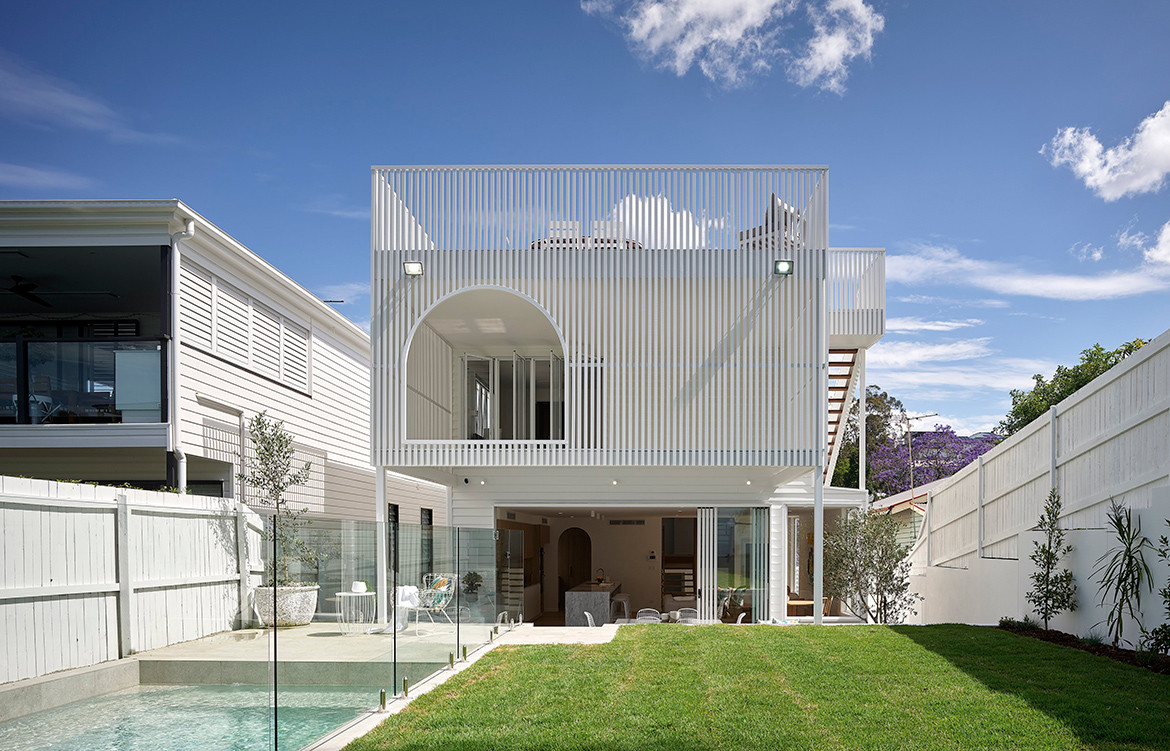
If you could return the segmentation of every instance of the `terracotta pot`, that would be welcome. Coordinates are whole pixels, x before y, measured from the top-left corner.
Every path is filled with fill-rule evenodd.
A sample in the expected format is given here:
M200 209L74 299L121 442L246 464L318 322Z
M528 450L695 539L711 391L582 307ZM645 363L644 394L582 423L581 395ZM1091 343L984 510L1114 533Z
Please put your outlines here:
M319 588L317 584L306 586L279 586L275 588L276 600L276 615L273 619L273 587L269 586L258 587L254 592L256 610L264 626L268 627L274 624L278 627L296 626L309 624L315 612Z

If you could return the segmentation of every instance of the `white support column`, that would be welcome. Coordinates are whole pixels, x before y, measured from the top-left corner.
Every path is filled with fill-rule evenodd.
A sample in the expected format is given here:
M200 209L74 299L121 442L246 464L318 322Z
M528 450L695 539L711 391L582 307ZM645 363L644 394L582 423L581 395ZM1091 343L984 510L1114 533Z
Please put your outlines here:
M376 578L377 622L382 623L388 623L388 554L387 545L389 532L387 526L387 507L385 487L385 467L377 466L375 475L376 489Z
M823 564L824 542L824 467L816 466L814 474L814 536L813 619L814 624L823 624Z
M866 353L866 348L858 348L857 357L859 372L859 388L860 392L859 403L858 428L859 451L858 456L858 488L864 491L867 487L866 447L867 443L867 386L865 369Z
M783 621L787 616L788 546L788 507L786 503L778 506L772 506L770 511L771 523L773 531L771 538L772 544L770 554L772 561L770 587L771 615L773 621Z

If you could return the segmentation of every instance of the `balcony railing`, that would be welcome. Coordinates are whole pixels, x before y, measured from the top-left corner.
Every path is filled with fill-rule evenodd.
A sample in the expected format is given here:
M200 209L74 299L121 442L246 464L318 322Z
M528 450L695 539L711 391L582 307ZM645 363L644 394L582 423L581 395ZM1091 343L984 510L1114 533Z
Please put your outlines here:
M884 333L885 321L885 254L883 249L861 248L831 248L828 253L826 275L826 308L829 318L829 331L831 335L858 336L879 336Z
M164 383L164 340L156 338L123 338L114 340L72 339L35 340L27 339L0 342L0 424L162 423L166 389Z

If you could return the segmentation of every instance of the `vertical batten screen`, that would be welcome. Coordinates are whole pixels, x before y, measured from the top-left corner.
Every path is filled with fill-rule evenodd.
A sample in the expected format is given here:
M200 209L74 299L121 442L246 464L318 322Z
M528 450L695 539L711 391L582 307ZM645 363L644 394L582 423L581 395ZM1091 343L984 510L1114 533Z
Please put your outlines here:
M817 323L825 307L824 286L828 265L826 171L818 167L406 167L374 169L372 242L375 463L388 466L625 465L807 466L825 463L818 381L826 355ZM564 344L564 440L417 440L406 431L409 397L427 388L410 382L407 353L432 307L461 291L491 287L516 293L548 317ZM786 278L772 275L773 260L793 259L796 273ZM422 262L424 275L406 277L401 264L408 260ZM861 284L855 306L875 288L872 279ZM857 255L842 268L862 270L864 258Z

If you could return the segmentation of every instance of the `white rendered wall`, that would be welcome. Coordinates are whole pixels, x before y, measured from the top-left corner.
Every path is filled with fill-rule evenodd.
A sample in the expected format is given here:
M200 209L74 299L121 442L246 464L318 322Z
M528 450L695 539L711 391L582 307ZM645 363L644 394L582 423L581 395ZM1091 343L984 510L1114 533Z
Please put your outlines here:
M1127 507L1143 519L1143 532L1153 540L1167 531L1163 522L1170 514L1166 499L1170 491L1170 330L1086 386L972 464L937 485L929 495L927 518L911 558L918 588L935 600L926 602L922 616L930 622L962 620L994 621L1004 614L1019 617L1029 612L1023 599L1029 584L1030 530L1036 525L1049 491L1054 487L1062 498L1062 527L1070 531L1070 542L1086 550L1102 550L1106 515L1112 499ZM1085 579L1094 562L1074 552L1074 567L1086 603L1096 586ZM964 599L963 592L972 587L996 591L985 608ZM1088 618L1102 619L1086 606L1084 618L1077 616L1067 625L1085 631ZM1013 612L991 612L1013 602ZM952 581L957 591L947 594Z

